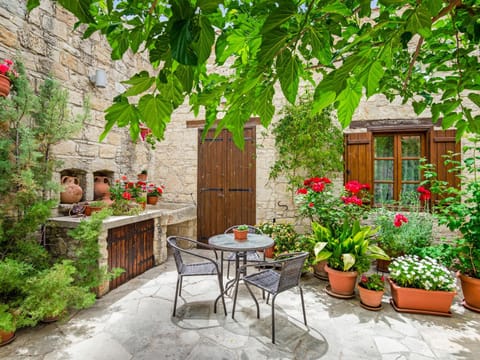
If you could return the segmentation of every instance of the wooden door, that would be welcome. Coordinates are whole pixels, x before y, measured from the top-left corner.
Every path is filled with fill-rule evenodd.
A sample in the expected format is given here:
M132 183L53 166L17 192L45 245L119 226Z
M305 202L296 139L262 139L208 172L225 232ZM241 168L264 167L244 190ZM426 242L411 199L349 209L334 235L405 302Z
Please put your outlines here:
M209 237L216 234L223 233L225 229L233 225L244 223L254 225L256 221L256 163L255 158L256 140L255 127L244 128L245 147L242 151L235 146L231 133L224 129L215 139L214 130L210 131L203 142L201 138L201 130L199 130L198 180L197 207L197 233L199 241L207 242Z

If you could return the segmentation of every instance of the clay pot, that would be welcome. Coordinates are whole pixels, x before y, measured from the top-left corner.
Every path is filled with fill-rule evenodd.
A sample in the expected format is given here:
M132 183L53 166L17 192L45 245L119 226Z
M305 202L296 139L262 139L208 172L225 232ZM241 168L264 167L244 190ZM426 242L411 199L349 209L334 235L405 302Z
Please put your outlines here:
M156 205L158 201L158 196L147 196L147 203L150 205Z
M95 176L94 179L94 197L95 199L104 198L105 194L109 191L110 187L110 183L108 177L104 176Z
M0 346L6 345L7 344L13 341L15 337L15 331L8 331L8 332L1 329L0 330Z
M10 92L11 84L10 79L6 76L2 74L0 74L0 96L4 97L8 96Z
M451 305L456 294L456 291L438 291L401 287L388 277L388 282L390 283L391 293L393 301L392 306L398 311L406 311L408 310L412 312L436 315L449 314Z
M384 294L384 291L379 291L367 289L359 285L357 286L360 298L362 304L366 305L368 307L374 308L378 308L381 306L383 294Z
M61 183L65 189L60 194L61 203L71 204L79 202L81 199L83 194L83 190L79 184L78 178L74 176L63 176L61 179Z
M349 296L354 294L355 286L358 274L358 271L341 271L330 268L327 263L324 269L328 273L328 277L331 289L332 292L339 295Z
M247 239L248 234L248 230L243 230L233 229L234 237L235 240L243 241Z
M463 305L467 308L476 312L480 312L480 279L478 279L471 277L459 273L456 275L460 278L464 300Z
M269 258L273 258L274 256L274 250L275 246L274 245L270 247L265 249L264 250L265 257Z
M141 174L137 174L137 177L138 181L143 181L143 182L147 181L147 174L145 174L139 173Z

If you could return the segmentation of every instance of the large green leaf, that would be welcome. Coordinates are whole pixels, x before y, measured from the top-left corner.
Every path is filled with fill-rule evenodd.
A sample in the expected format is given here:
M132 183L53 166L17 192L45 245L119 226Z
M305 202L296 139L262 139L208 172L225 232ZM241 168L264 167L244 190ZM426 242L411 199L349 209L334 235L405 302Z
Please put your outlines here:
M96 2L98 0L81 0L83 1L75 0L57 0L63 7L72 13L82 22L87 23L92 22L96 22L90 12L90 5Z
M371 64L367 69L368 73L367 80L367 87L366 85L367 91L367 97L369 97L378 92L379 87L379 83L383 76L385 72L381 63L377 60L372 63Z
M476 106L480 108L480 94L474 93L470 93L468 96L468 97Z
M344 3L337 0L332 3L330 3L320 9L324 12L338 14L340 15L347 16L352 14L352 12Z
M261 49L258 57L260 63L268 63L273 60L276 55L283 49L288 39L288 34L286 30L277 28L263 35Z
M278 56L277 61L277 71L279 79L283 93L289 102L294 103L296 99L298 90L299 80L299 72L300 62L297 56L293 54L287 49Z
M275 7L268 17L263 25L262 33L267 33L280 26L291 18L297 14L297 8L295 4L292 0L279 0L276 5L272 5Z
M138 104L138 109L145 124L152 130L153 134L161 139L164 137L164 133L166 126L170 119L171 114L173 110L171 104L163 99L159 96L155 96L148 94L141 98Z
M135 121L138 117L135 110L135 106L128 103L128 101L123 101L112 104L113 105L106 109L106 113L105 117L107 121L107 124L104 131L100 136L100 142L105 138L109 131L113 126L116 123L121 127L128 125L131 121Z
M424 37L430 36L431 32L431 16L427 8L423 6L420 6L414 10L413 10L406 24L406 30L414 33L418 33Z
M258 113L260 117L261 122L264 127L268 126L273 118L275 110L274 104L273 106L272 101L274 94L274 89L272 85L268 83L268 86L260 88L260 93L256 100L256 108Z
M198 65L198 58L191 46L193 39L193 35L190 31L191 22L190 19L183 19L174 22L172 26L170 42L172 57L181 64L188 65Z
M347 82L347 86L337 97L337 102L336 107L339 121L344 128L348 126L350 123L354 112L358 106L362 95L362 86L353 79L349 79Z
M198 25L200 28L199 36L198 40L195 44L194 48L195 48L198 59L199 62L203 62L208 59L212 51L212 47L214 43L215 38L215 34L210 22L206 17L202 16L198 16Z
M144 92L150 88L153 84L155 82L155 78L149 76L148 72L143 71L140 73L135 75L127 81L123 81L122 83L132 85L124 94L126 96L132 96L137 95Z

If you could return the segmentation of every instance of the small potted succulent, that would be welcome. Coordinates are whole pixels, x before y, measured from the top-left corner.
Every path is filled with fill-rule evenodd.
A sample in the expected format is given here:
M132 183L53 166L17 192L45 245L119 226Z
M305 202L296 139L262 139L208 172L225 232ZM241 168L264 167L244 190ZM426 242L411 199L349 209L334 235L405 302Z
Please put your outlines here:
M363 274L358 284L358 288L361 304L361 306L369 310L377 310L381 309L382 298L384 293L385 287L385 279L383 275L375 274Z
M249 229L247 225L240 225L233 229L234 235L235 240L246 240L248 235L248 231Z

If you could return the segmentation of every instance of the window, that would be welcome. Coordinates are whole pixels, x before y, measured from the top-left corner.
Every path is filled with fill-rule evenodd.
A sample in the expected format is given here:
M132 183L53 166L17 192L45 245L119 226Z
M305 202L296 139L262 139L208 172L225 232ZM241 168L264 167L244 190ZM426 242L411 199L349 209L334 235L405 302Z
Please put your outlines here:
M422 180L420 168L420 159L426 158L427 162L434 164L440 179L448 182L453 185L458 185L458 178L444 165L442 156L451 151L456 153L460 152L460 144L455 142L455 130L435 130L430 126L424 125L418 128L406 127L379 127L371 126L364 132L345 134L345 147L344 162L345 168L344 181L357 180L361 182L372 184L371 188L373 205L380 206L399 200L405 201L412 193L416 195L416 190Z
M425 155L425 133L408 133L404 134L373 134L373 167L374 171L373 186L373 191L374 203L377 205L382 205L402 200L408 202L413 192L414 196L421 180L420 161Z

